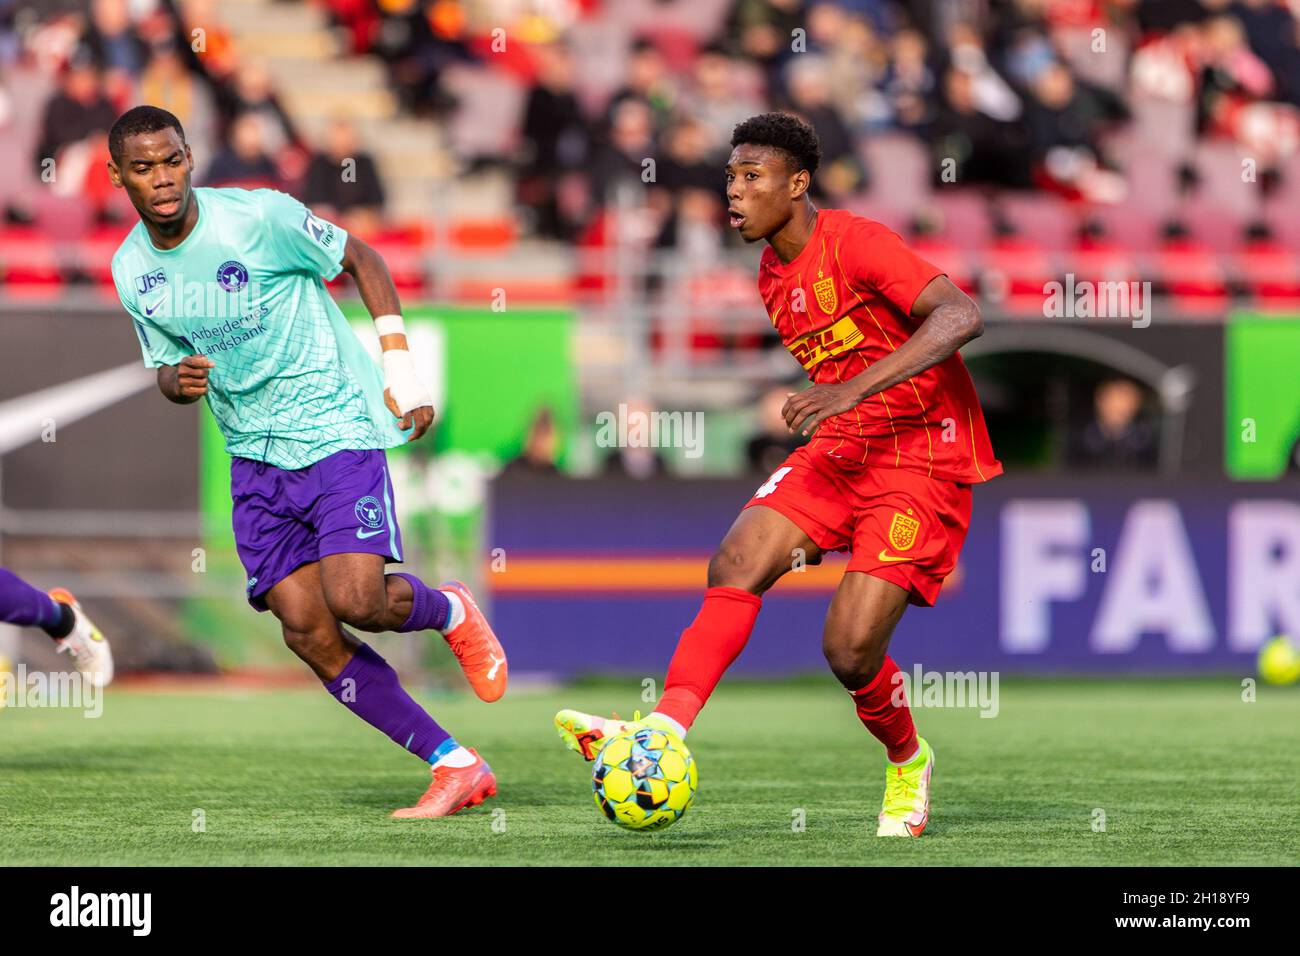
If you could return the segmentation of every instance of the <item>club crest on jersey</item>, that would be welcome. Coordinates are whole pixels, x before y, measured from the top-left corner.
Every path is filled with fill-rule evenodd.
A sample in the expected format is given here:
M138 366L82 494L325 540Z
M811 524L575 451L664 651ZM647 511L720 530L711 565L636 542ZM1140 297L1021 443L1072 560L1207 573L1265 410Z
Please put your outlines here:
M374 496L365 496L358 500L354 509L356 517L361 524L370 529L379 529L384 523L384 510L379 501Z
M834 315L837 310L838 302L833 277L825 277L813 283L813 290L817 303L824 313Z
M219 285L228 292L238 292L248 284L249 276L247 268L240 262L233 260L225 261L218 269L216 276Z
M888 531L889 544L895 551L906 552L914 546L920 526L920 521L911 515L911 509L908 509L908 514L894 512Z

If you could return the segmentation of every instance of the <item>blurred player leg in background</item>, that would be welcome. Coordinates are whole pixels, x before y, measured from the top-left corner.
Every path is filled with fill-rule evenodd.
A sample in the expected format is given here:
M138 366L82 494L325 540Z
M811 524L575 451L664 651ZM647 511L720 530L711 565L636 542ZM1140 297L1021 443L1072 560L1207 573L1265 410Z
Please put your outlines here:
M60 653L67 653L77 670L97 688L110 683L113 676L113 660L108 643L68 591L59 588L47 594L32 586L7 569L0 568L0 620L14 625L39 627L53 638Z

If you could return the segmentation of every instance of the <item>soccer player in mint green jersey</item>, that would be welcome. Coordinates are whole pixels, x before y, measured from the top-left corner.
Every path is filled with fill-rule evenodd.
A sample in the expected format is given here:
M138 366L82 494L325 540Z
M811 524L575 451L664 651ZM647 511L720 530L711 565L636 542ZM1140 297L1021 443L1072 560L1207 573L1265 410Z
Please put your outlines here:
M411 573L386 574L386 564L403 560L384 449L421 438L433 423L432 401L415 372L402 325L397 292L382 258L369 246L277 190L192 188L193 159L180 122L165 110L142 105L122 114L110 132L108 173L114 186L125 189L141 218L113 257L112 270L121 302L133 321L146 365L157 369L158 388L172 403L189 404L206 398L232 457L233 524L237 549L246 570L248 602L280 620L285 641L344 706L432 766L432 783L416 805L393 813L400 819L446 816L495 794L496 778L477 752L464 748L404 691L393 668L343 626L368 632L437 630L446 638L480 699L498 700L507 686L506 655L467 588L458 581L431 588ZM351 274L381 337L382 368L367 354L323 285L341 271Z

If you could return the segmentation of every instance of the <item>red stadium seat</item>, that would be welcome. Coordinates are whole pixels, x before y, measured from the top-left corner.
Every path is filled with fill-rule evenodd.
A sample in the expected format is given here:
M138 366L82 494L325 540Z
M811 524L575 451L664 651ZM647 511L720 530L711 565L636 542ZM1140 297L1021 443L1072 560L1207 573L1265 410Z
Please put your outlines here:
M509 280L479 278L458 280L450 284L448 295L454 302L485 306L489 305L497 298L497 289L504 289L508 303L547 304L568 304L573 301L574 293L573 281L567 277L561 278L546 277Z
M977 271L967 251L956 244L947 240L930 236L920 236L910 240L911 247L920 256L946 272L950 280L962 291L973 296L978 293L978 284Z
M1176 312L1198 316L1221 315L1228 305L1228 289L1223 266L1223 257L1195 239L1176 239L1168 241L1157 253L1155 259L1164 288L1170 297Z
M1278 242L1265 241L1251 244L1235 257L1234 264L1238 275L1257 306L1263 308L1293 310L1300 306L1300 258L1295 251Z
M1207 200L1197 199L1184 204L1178 211L1178 219L1185 224L1191 234L1201 246L1220 254L1234 253L1241 245L1244 220L1239 211L1231 207L1217 204Z
M508 217L484 219L464 219L456 221L450 227L449 239L453 248L461 252L472 253L505 251L514 245L517 238L517 228L514 222Z
M1022 194L1005 192L996 200L995 207L1015 229L1018 235L1042 248L1052 250L1071 247L1078 228L1079 206L1053 194Z
M130 226L102 226L94 229L76 245L75 256L76 266L79 272L97 285L116 290L111 271L111 263L112 257L130 230Z
M1136 258L1121 244L1105 239L1089 239L1080 242L1071 254L1065 264L1066 271L1073 273L1076 280L1094 282L1129 282L1141 280L1139 264Z
M1161 220L1140 209L1134 207L1133 203L1125 202L1114 205L1096 206L1090 212L1090 216L1099 223L1110 240L1118 246L1129 250L1148 251L1157 244Z
M433 229L431 225L416 221L407 222L384 225L372 235L366 237L367 241L412 247L428 245L433 240Z
M988 212L988 203L984 196L974 191L949 187L936 192L929 203L939 216L939 234L946 239L968 249L977 249L989 242L992 236L992 227Z
M7 295L28 298L49 298L62 293L65 277L55 244L34 227L8 227L0 234L0 277Z
M868 202L874 205L906 210L920 208L931 194L930 178L931 162L928 149L919 138L906 133L885 133L867 138L860 150L869 177Z
M398 291L404 293L419 293L424 290L428 277L428 269L425 250L420 246L402 242L373 239L370 244L384 260L391 274Z
M1059 277L1050 257L1035 243L1020 237L1011 236L997 239L984 253L980 281L981 289L987 297L999 303L1011 313L1042 316L1045 298L1044 286Z

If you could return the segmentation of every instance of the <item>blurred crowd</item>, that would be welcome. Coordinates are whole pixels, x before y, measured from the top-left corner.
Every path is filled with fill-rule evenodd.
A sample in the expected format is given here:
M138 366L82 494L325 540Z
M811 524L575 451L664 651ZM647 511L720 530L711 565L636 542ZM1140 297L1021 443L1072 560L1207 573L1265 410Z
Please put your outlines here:
M1257 155L1266 172L1300 146L1300 3L1295 0L1014 0L914 2L886 0L733 0L716 32L690 44L652 32L633 40L621 82L596 109L582 93L582 66L563 40L537 51L537 74L528 95L522 129L527 160L520 165L520 200L538 210L538 231L572 239L625 182L644 181L643 157L658 156L659 244L675 244L704 228L721 230L720 170L734 123L770 107L800 113L819 130L825 156L814 190L823 201L846 206L871 189L874 174L864 145L882 134L904 134L925 145L936 182L1054 193L1071 199L1114 204L1127 196L1124 160L1110 145L1134 120L1129 106L1135 98L1186 104L1191 140L1233 142Z
M825 160L815 185L819 199L844 206L870 191L877 176L864 145L884 133L912 137L928 151L935 181L1049 192L1100 203L1119 201L1131 187L1114 135L1132 123L1135 98L1186 104L1195 138L1240 143L1269 168L1300 149L1300 0L609 0L305 0L327 12L346 53L380 57L402 109L411 115L451 118L465 107L446 75L454 67L495 74L523 89L514 115L460 116L471 125L509 124L511 132L487 155L461 156L466 162L506 165L516 177L518 206L535 234L569 240L602 228L601 214L625 184L650 185L651 228L659 245L715 245L723 234L720 168L734 123L766 108L788 109L809 118L821 136ZM339 214L376 217L384 206L383 184L350 123L341 119L317 142L306 142L261 64L241 61L215 0L82 0L33 4L0 0L0 129L7 119L4 68L24 55L59 73L58 90L45 106L34 163L66 155L86 167L114 113L131 102L150 101L180 115L198 158L201 184L275 184ZM358 157L357 184L340 190L336 169L342 156Z
M12 100L5 81L6 70L23 57L56 78L53 89L40 111L39 130L29 162L38 177L54 161L60 194L78 193L94 202L102 220L127 215L102 173L107 154L107 133L117 115L134 104L147 103L169 110L181 119L196 162L194 181L199 185L269 186L294 192L325 215L345 218L362 227L379 222L385 196L373 159L359 146L354 125L340 117L316 143L307 141L278 97L269 72L259 63L242 61L223 27L216 0L91 0L84 4L25 4L0 0L0 131L12 115ZM7 219L22 222L31 212L21 197L9 197ZM352 171L346 184L339 170L345 157L353 161Z

